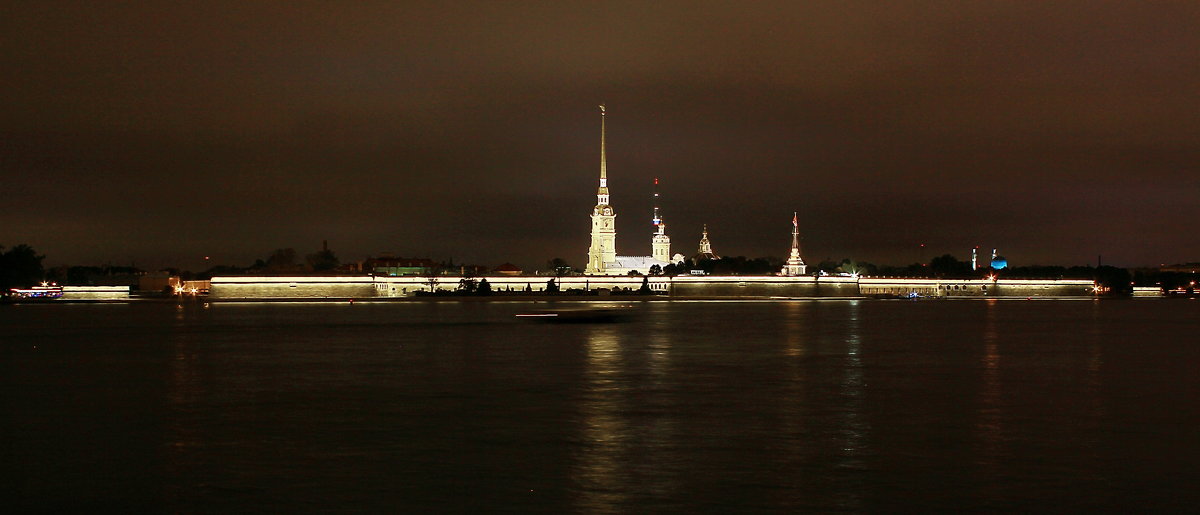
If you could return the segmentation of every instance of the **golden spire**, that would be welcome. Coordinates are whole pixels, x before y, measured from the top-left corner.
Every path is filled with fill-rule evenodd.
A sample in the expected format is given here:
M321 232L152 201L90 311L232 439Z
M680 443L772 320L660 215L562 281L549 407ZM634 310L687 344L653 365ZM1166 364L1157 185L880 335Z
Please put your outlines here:
M602 121L601 147L600 177L602 181L606 178L606 150L605 146L606 132L605 122L606 116L606 111L604 103L599 105ZM602 188L607 185L601 184Z
M608 206L609 202L609 191L607 186L606 159L606 109L604 104L599 104L602 125L601 130L601 148L600 171L599 186L597 195L598 197L598 205Z

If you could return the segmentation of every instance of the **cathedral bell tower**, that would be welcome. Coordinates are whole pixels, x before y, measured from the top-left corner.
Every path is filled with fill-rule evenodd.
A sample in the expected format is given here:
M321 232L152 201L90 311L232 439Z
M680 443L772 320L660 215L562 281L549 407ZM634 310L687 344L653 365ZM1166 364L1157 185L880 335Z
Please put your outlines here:
M615 235L615 214L610 204L609 190L607 185L606 168L606 109L602 103L599 107L601 115L601 145L599 186L597 196L597 204L593 209L591 216L591 243L588 254L588 264L585 272L595 274L604 273L606 264L616 262Z

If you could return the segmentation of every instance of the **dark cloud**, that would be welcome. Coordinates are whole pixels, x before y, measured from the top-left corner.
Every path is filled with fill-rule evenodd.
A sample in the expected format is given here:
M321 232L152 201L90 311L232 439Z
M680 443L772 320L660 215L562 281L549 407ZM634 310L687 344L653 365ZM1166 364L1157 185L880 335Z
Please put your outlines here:
M0 99L1 245L28 241L56 262L125 262L197 266L203 254L242 264L285 245L308 252L326 238L343 259L384 251L495 264L510 260L530 267L556 256L582 263L597 166L597 102L610 105L610 169L622 252L649 253L650 180L662 177L665 214L677 250L690 254L706 222L718 252L753 256L786 253L791 211L799 210L809 260L845 257L896 263L915 260L922 242L934 253L997 246L1014 262L1083 263L1101 253L1126 266L1200 258L1191 226L1200 214L1195 164L1200 161L1198 6L1195 2L953 2L830 4L681 2L512 4L296 3L32 3L0 12Z

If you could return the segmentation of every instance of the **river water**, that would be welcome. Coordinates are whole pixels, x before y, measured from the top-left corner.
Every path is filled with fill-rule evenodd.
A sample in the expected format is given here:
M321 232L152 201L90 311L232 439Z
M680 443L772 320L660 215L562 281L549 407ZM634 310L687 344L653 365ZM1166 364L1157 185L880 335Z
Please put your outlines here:
M709 511L736 512L951 510L979 511L1192 510L1200 499L1200 341L1200 302L1184 300L1016 300L916 301L651 302L631 304L632 321L610 324L539 324L518 322L512 315L549 305L511 302L81 304L0 306L0 439L3 505L23 511L226 513L252 511L488 511L578 513Z

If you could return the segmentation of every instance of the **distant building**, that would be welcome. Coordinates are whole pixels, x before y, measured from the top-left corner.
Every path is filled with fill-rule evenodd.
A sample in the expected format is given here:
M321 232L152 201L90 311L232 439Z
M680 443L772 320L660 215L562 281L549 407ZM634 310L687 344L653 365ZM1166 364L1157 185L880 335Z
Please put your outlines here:
M141 291L171 291L180 286L181 280L179 276L176 276L167 271L159 271L155 272L148 272L140 276L138 282L137 289Z
M506 276L518 276L522 274L522 269L511 263L504 263L494 268L493 272L499 275Z
M711 244L708 237L707 226L706 224L703 226L702 237L699 243L698 253L693 258L694 261L698 262L702 260L717 260L721 258L713 252Z
M796 276L805 275L807 266L800 255L798 239L798 214L794 212L793 221L793 240L789 258L781 270L780 275L787 276Z
M1195 274L1200 272L1200 263L1187 263L1183 264L1174 264L1160 267L1159 272L1175 273L1182 273Z
M1000 270L1004 269L1008 267L1008 263L1005 257L997 255L997 249L992 249L992 258L990 264L991 268L995 270Z
M427 275L436 269L437 265L432 260L424 258L407 258L382 257L378 258L369 258L363 262L362 271L376 275L395 276Z

